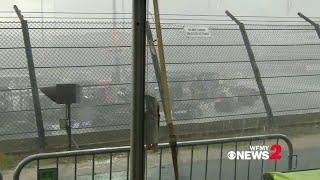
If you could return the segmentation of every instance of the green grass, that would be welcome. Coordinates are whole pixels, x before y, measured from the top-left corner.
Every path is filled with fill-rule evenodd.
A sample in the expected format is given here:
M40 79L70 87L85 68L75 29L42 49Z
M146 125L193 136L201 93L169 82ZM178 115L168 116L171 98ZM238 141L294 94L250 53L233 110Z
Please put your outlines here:
M20 156L5 154L1 154L0 152L0 169L2 170L11 169L15 167L21 158L18 157Z

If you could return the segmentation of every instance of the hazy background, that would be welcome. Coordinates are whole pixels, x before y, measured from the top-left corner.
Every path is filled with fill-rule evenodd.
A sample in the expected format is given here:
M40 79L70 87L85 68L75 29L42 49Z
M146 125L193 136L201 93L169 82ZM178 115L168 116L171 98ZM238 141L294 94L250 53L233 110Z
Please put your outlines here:
M159 0L161 13L176 13L199 14L223 14L226 9L230 10L236 14L247 15L259 15L282 16L296 16L296 13L300 11L309 16L319 16L319 12L320 0L196 0ZM24 11L50 11L93 12L113 12L113 0L0 0L0 11L12 11L12 5L16 4ZM117 12L131 12L132 6L132 0L116 0L116 8ZM152 0L150 0L150 5L152 4Z

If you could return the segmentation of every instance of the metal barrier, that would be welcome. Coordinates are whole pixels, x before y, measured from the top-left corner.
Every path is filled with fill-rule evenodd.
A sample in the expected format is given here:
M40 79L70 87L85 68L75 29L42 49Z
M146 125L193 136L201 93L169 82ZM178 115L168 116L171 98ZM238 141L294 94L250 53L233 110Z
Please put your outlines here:
M254 141L263 141L263 145L268 140L276 140L277 145L281 139L286 145L288 156L287 169L292 170L293 147L291 142L286 135L278 134L269 134L267 135L261 135L237 137L226 138L205 140L194 141L178 142L179 153L182 153L183 149L187 148L191 155L189 164L180 163L180 168L187 167L190 169L187 174L190 179L212 179L212 175L213 169L208 169L212 164L214 154L210 151L212 147L210 146L218 145L219 153L216 153L217 157L216 159L219 165L219 171L215 175L221 179L225 179L222 173L223 169L224 149L231 148L226 144L234 144L235 151L239 150L240 143L248 143L252 146ZM126 172L122 173L122 179L129 179L129 153L130 149L129 145L124 147L108 148L104 148L63 152L45 153L32 155L26 158L19 163L14 172L13 180L19 180L22 170L28 165L33 162L37 162L37 171L41 170L40 163L41 160L54 160L58 175L59 163L59 159L66 158L74 158L74 179L77 179L79 162L80 157L86 156L90 156L92 161L91 173L87 179L94 179L97 174L95 171L96 167L96 156L103 154L109 154L109 161L110 165L108 175L109 179L113 178L113 160L116 154L125 153ZM169 164L165 165L165 160L164 155L165 150L169 148L169 144L159 144L159 161L156 161L157 166L156 170L156 174L152 179L166 179L167 174L164 172L164 168ZM228 164L234 162L233 166L233 179L239 179L238 176L243 172L242 176L246 176L246 179L250 179L251 165L251 159L247 164L246 171L237 172L240 163L236 160L229 160ZM205 158L195 161L196 146L202 146L205 151ZM204 173L200 173L203 178L195 177L200 174L196 169L202 166L198 162L203 162ZM260 179L265 171L264 164L265 160L262 161L259 178ZM274 163L273 170L278 170L277 161L276 160ZM148 167L146 162L146 173L150 172L152 169ZM184 160L188 157L179 154ZM121 161L118 157L114 162ZM147 158L150 160L150 153ZM108 169L104 165L103 169ZM227 168L229 172L232 168ZM108 179L107 176L102 179ZM173 168L170 164L169 168ZM182 176L184 174L182 170ZM68 172L73 172L69 170Z

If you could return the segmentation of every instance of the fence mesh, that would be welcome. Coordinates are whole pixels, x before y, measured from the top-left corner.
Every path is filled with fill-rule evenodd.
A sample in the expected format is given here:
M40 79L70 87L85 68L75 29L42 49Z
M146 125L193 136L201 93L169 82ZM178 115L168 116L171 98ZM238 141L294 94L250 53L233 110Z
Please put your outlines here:
M79 83L82 88L81 103L72 105L72 128L74 139L79 145L96 144L104 142L128 141L131 117L132 72L131 68L132 40L131 23L126 15L113 21L110 14L103 18L96 18L89 14L83 14L77 18L57 13L53 17L26 13L29 29L38 87L54 86L61 83ZM238 26L225 16L191 17L178 18L177 16L167 14L162 17L163 38L170 92L173 104L173 114L174 124L191 129L194 134L202 130L193 124L203 124L221 121L227 126L231 121L226 120L266 117L266 112L262 102L243 39ZM318 112L320 87L317 82L320 72L319 55L319 39L312 25L298 18L238 17L244 23L274 116L303 113ZM2 18L0 24L0 59L2 60L0 73L1 85L0 140L5 148L12 139L16 144L27 138L37 138L37 133L27 63L20 22L11 14L13 18ZM55 104L39 90L45 133L46 137L58 137L57 140L49 140L54 146L66 147L66 131L60 128L59 120L65 118L65 106ZM146 93L156 96L161 104L161 100L150 53L147 46ZM191 37L186 34L186 29L196 27L207 29L210 35L205 37ZM150 17L151 30L156 44L155 24ZM33 149L35 144L26 144L25 149ZM163 112L160 126L166 126ZM241 124L245 128L247 124Z

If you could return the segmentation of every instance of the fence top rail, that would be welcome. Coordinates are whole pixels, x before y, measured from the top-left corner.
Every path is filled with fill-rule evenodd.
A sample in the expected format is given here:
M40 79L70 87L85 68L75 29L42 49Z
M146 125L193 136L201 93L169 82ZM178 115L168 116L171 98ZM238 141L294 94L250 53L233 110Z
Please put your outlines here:
M27 14L36 14L41 17L43 13L44 14L51 14L70 15L132 15L132 13L130 12L91 12L71 11L22 11L22 13ZM189 14L183 13L162 13L159 15L164 16L174 16L191 17L195 16L196 17L226 17L226 15L224 14L193 14L187 13ZM287 19L296 19L300 17L295 16L281 16L261 15L238 15L235 17L250 18L268 18ZM16 13L13 11L0 11L0 13L5 14L9 14ZM319 16L309 16L312 18L320 18ZM147 12L151 15L155 14L153 13L155 12Z
M122 153L130 151L130 146L125 146L121 147L101 148L93 149L79 150L59 152L46 153L42 153L31 155L22 160L17 166L14 172L14 180L18 180L21 172L24 167L31 162L35 161L40 160L55 158L73 157L80 156L92 155L110 153ZM281 139L287 144L289 157L293 157L293 150L292 143L286 135L280 134L268 134L264 135L256 135L252 136L234 137L214 139L201 140L191 141L178 142L176 146L181 147L198 146L205 145L222 144L227 143L238 142L257 141L262 140ZM163 143L159 145L159 149L164 149L170 147L169 143Z
M288 137L286 135L280 134L267 134L265 135L257 135L251 136L235 137L223 138L215 139L203 140L191 141L179 142L176 144L180 147L191 146L204 145L208 145L226 143L239 142L256 141L263 140L280 139L284 140L288 146L289 149L292 149L292 144ZM168 144L160 144L159 147L162 148L164 147L161 147Z

